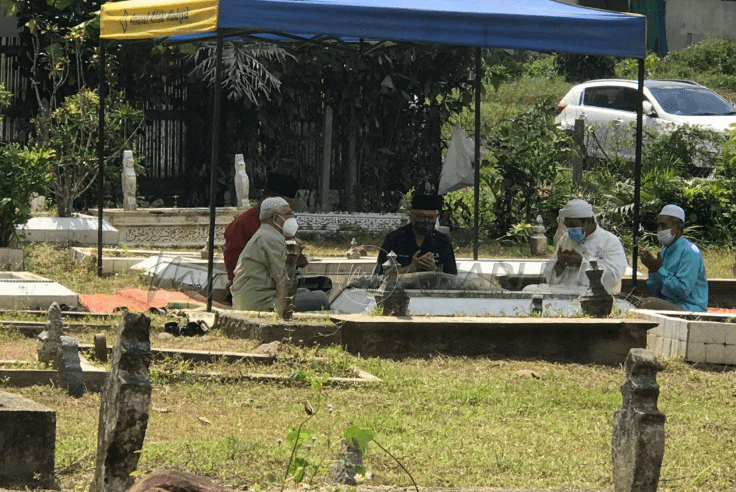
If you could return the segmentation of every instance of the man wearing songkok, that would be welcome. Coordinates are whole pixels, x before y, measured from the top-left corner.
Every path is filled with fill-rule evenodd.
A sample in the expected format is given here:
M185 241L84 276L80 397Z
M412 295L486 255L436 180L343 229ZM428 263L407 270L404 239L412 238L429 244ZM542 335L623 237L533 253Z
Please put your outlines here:
M286 249L285 238L295 236L298 226L287 201L280 197L268 197L261 202L259 216L261 225L245 247L238 260L231 289L233 300L233 309L259 311L274 309L279 281L286 273ZM294 297L294 310L298 311L328 309L329 305L326 294L321 291L312 292L305 289L299 289Z
M611 295L621 290L621 281L628 264L626 255L620 239L610 232L603 229L597 224L592 206L584 200L572 199L559 212L564 228L564 233L559 240L556 252L547 264L544 274L548 284L558 291L568 289L572 292L583 292L589 287L589 280L585 272L590 268L590 263L593 259L603 271L601 283Z
M442 197L434 195L414 195L412 200L410 216L410 223L388 234L381 245L374 274L381 275L383 271L383 264L387 258L387 254L392 251L397 255L396 259L400 266L397 273L430 272L439 271L457 276L457 269L452 242L448 236L436 230L435 226L439 211L442 207Z
M698 247L683 236L685 213L681 207L670 203L663 208L657 218L657 236L663 247L655 258L649 250L643 249L639 256L642 262L649 270L647 286L654 297L645 297L639 307L645 309L666 310L707 311L708 295L708 287L705 267L701 252Z

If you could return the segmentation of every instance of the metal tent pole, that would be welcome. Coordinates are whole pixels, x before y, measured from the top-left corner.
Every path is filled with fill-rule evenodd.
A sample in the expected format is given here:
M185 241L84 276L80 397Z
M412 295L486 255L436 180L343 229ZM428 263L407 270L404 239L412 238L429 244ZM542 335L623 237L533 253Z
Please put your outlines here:
M643 129L643 109L642 105L644 98L643 93L645 68L644 59L639 59L638 64L638 99L639 103L637 107L636 145L634 177L634 195L633 228L632 235L633 239L632 256L632 288L635 292L637 288L637 267L639 244L638 246L640 221L640 199L641 177L642 151Z
M99 105L98 110L98 140L97 144L98 164L98 218L97 251L97 274L101 277L103 273L103 218L104 196L104 152L105 130L104 118L105 116L105 99L107 86L106 81L106 55L105 42L101 37L99 46L100 52L99 60L100 66L100 78L98 86Z
M217 36L216 52L215 85L213 99L212 145L211 152L210 211L209 237L208 260L207 305L207 311L211 313L212 305L214 260L215 236L216 202L217 183L216 182L216 172L218 165L219 143L219 127L221 95L222 62L223 42L223 37L222 32L218 29Z
M475 75L474 79L475 91L475 124L474 159L474 229L473 252L473 259L478 261L479 251L479 219L480 165L480 141L481 137L480 110L481 88L481 48L476 46L475 55Z

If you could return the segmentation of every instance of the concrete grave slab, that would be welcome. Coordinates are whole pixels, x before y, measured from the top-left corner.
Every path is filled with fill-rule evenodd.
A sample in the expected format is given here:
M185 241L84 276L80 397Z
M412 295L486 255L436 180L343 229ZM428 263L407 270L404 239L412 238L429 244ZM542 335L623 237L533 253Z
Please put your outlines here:
M23 235L25 241L44 242L53 242L87 244L98 244L98 218L84 215L78 215L74 217L33 217L25 224L17 227L17 231ZM109 223L103 220L102 233L103 244L112 245L119 243L119 231Z
M78 298L77 294L56 282L29 272L0 272L0 309L37 309L46 310L54 302L72 307L78 307Z
M185 258L160 255L156 255L148 258L130 267L131 271L144 274L152 278L152 283L158 288L170 290L194 290L205 293L207 286L207 267L189 263ZM213 299L220 302L226 298L227 272L214 270L213 275Z

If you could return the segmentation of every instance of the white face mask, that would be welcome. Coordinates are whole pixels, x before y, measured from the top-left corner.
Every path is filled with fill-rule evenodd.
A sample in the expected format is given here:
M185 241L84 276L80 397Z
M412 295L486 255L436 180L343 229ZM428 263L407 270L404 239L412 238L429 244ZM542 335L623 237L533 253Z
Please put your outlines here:
M282 227L282 234L286 237L293 237L296 235L298 228L298 224L295 218L291 217L293 218L286 219Z
M672 244L674 240L674 236L670 229L663 230L657 231L658 241L659 239L660 243L666 247Z

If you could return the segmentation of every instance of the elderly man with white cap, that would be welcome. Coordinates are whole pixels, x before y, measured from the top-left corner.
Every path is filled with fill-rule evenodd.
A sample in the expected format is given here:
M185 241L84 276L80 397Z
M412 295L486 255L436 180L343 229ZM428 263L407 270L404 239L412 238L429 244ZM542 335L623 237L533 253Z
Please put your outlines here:
M597 224L592 205L582 199L572 199L559 212L564 234L559 240L557 252L548 263L544 273L551 290L558 291L583 292L589 287L589 280L585 272L590 266L590 261L594 259L603 271L601 282L608 292L614 294L621 290L621 279L628 265L627 257L620 239L610 232L603 229Z
M670 203L663 208L657 218L657 235L660 242L664 247L655 258L649 250L642 250L639 256L642 262L649 270L647 285L654 297L643 298L640 308L662 310L707 311L708 293L707 277L703 259L699 248L683 236L685 213L681 207Z
M286 272L286 249L285 238L295 236L298 226L288 203L283 197L268 197L261 202L259 216L261 225L245 246L238 259L231 288L233 299L233 309L260 311L274 309L279 280ZM295 294L294 307L296 311L329 309L326 293L319 291L313 293L303 288Z

